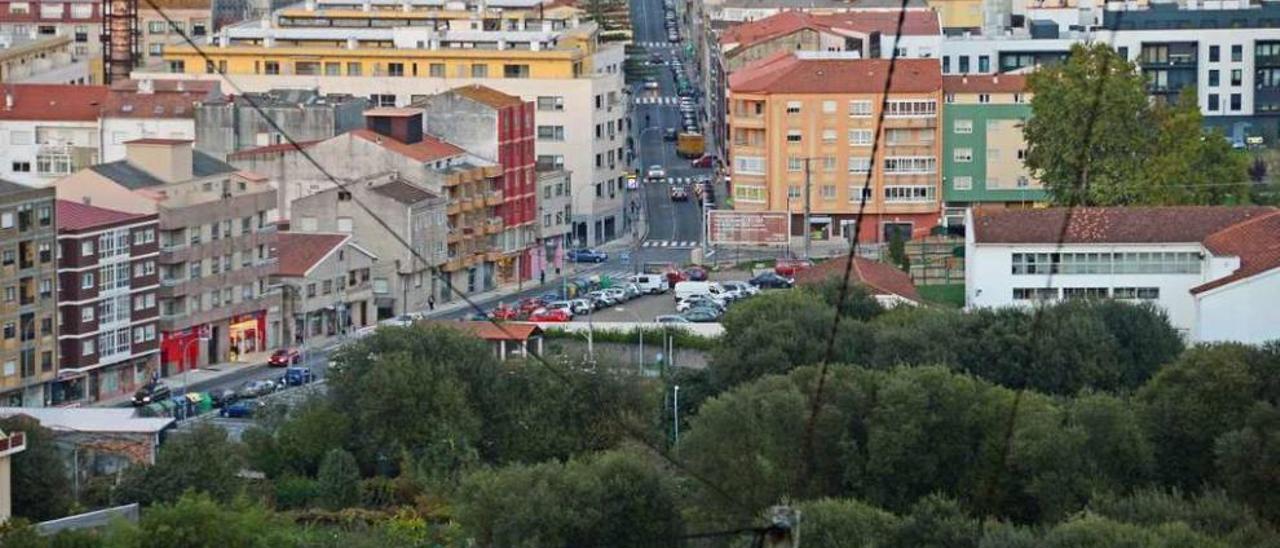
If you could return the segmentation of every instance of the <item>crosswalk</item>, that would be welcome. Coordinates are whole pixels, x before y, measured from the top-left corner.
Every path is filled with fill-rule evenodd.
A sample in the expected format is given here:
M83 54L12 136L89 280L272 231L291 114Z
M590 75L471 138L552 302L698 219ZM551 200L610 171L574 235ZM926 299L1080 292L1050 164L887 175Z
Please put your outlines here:
M635 45L646 48L668 48L673 47L673 43L668 41L660 41L656 42L652 41L642 41L640 42L635 42Z
M699 242L693 241L683 241L661 240L647 240L642 243L642 247L651 248L692 248L697 246Z
M700 177L684 176L679 177L669 177L665 178L663 182L667 184L676 185L686 185L694 183Z
M671 106L675 106L679 104L679 97L651 96L642 96L634 98L634 103L640 105L650 105Z

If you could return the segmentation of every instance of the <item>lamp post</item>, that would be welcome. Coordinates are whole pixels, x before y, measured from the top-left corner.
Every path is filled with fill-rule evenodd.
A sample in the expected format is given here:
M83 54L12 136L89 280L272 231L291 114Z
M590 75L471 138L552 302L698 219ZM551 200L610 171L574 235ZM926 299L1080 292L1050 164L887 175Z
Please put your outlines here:
M678 445L679 441L679 409L678 405L679 399L679 392L680 388L678 384L674 386L673 407L673 426L674 440L673 445Z

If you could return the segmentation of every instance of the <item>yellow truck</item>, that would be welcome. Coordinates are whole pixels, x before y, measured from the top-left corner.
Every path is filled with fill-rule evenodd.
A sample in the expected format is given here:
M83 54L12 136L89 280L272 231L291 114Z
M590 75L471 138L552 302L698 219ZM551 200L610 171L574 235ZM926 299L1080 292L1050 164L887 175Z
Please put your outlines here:
M677 153L682 157L691 159L700 157L704 154L705 146L705 139L703 135L698 133L680 133L677 139Z

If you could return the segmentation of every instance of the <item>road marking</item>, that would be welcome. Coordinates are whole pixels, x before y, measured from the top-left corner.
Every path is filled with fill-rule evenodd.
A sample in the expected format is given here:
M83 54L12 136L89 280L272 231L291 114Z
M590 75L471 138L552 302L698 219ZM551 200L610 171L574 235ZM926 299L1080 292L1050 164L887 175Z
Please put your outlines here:
M643 96L634 98L634 103L640 105L649 105L674 106L678 104L678 98L674 97L663 97Z
M660 240L647 240L641 244L642 247L657 248L693 248L699 244L695 241L682 241Z

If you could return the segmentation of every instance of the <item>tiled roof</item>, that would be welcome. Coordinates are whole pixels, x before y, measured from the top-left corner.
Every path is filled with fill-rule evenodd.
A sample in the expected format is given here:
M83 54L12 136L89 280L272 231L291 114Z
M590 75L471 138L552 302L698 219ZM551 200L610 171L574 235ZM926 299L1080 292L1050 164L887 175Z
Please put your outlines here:
M457 146L437 138L425 134L420 142L411 144L406 144L392 138L381 135L369 129L358 129L350 132L351 135L380 145L389 150L420 162L426 162L464 154L465 150Z
M479 103L487 105L495 109L521 105L523 101L519 97L507 94L489 87L476 84L451 89L451 92L461 95Z
M74 232L94 228L105 228L115 225L140 220L151 215L129 213L66 200L56 200L56 223L59 231L69 231Z
M720 41L722 45L735 44L739 47L746 47L793 33L802 29L831 32L848 31L860 33L880 32L884 36L895 36L898 31L899 13L902 13L902 35L940 35L941 31L937 14L931 10L881 11L863 11L820 15L798 10L788 10L757 20L734 25L721 34Z
M977 243L1077 244L1140 243L1199 243L1215 232L1253 218L1274 213L1277 208L1260 206L1220 207L1208 206L1178 206L1174 207L1097 207L988 210L975 210L972 230Z
M292 143L284 143L269 145L237 151L228 155L228 160L233 160L244 159L257 156L289 152L295 150L308 148L320 142L318 139L313 141L307 141L297 142L296 145Z
M80 121L97 121L107 96L108 88L104 86L85 86L54 84L9 84L0 86L0 94L12 97L14 108L10 108L0 99L0 120Z
M23 192L34 189L33 187L6 180L0 179L0 195L1 195L19 192Z
M288 277L303 277L320 262L337 248L349 240L350 236L345 234L330 234L287 232L280 232L277 238L278 275Z
M999 74L996 75L943 76L943 88L946 93L1017 93L1025 91L1027 87L1027 75Z
M888 295L896 295L918 303L921 299L909 275L891 265L856 256L849 274L849 280L866 286L873 294ZM838 277L843 275L847 263L845 258L836 258L819 263L808 269L802 270L795 275L796 284L819 284L831 277Z
M372 191L405 204L414 204L435 197L434 194L427 190L412 184L406 181L398 179L372 188Z
M133 190L166 184L161 180L131 164L126 159L113 162L90 166L90 169L126 188ZM228 173L233 173L237 171L235 167L198 150L193 150L193 177L197 178Z
M193 119L197 105L220 96L220 92L216 82L193 82L171 81L167 82L153 81L153 92L141 93L137 92L137 83L133 81L126 81L112 86L102 110L104 116L116 118L146 118ZM177 88L181 82L181 91Z
M532 323L514 322L503 322L499 325L485 321L439 321L432 323L449 327L453 327L470 333L481 339L488 341L509 341L524 342L536 335L540 335L542 331L538 325Z
M730 89L735 93L880 93L884 91L891 61L887 59L817 58L801 58L790 52L781 52L760 60L730 75ZM897 59L890 88L890 93L923 93L939 91L942 86L940 62L935 59Z
M1280 210L1271 213L1257 216L1214 233L1204 240L1204 246L1217 256L1235 256L1240 258L1240 266L1231 274L1191 289L1191 293L1197 294L1266 272L1280 268Z

